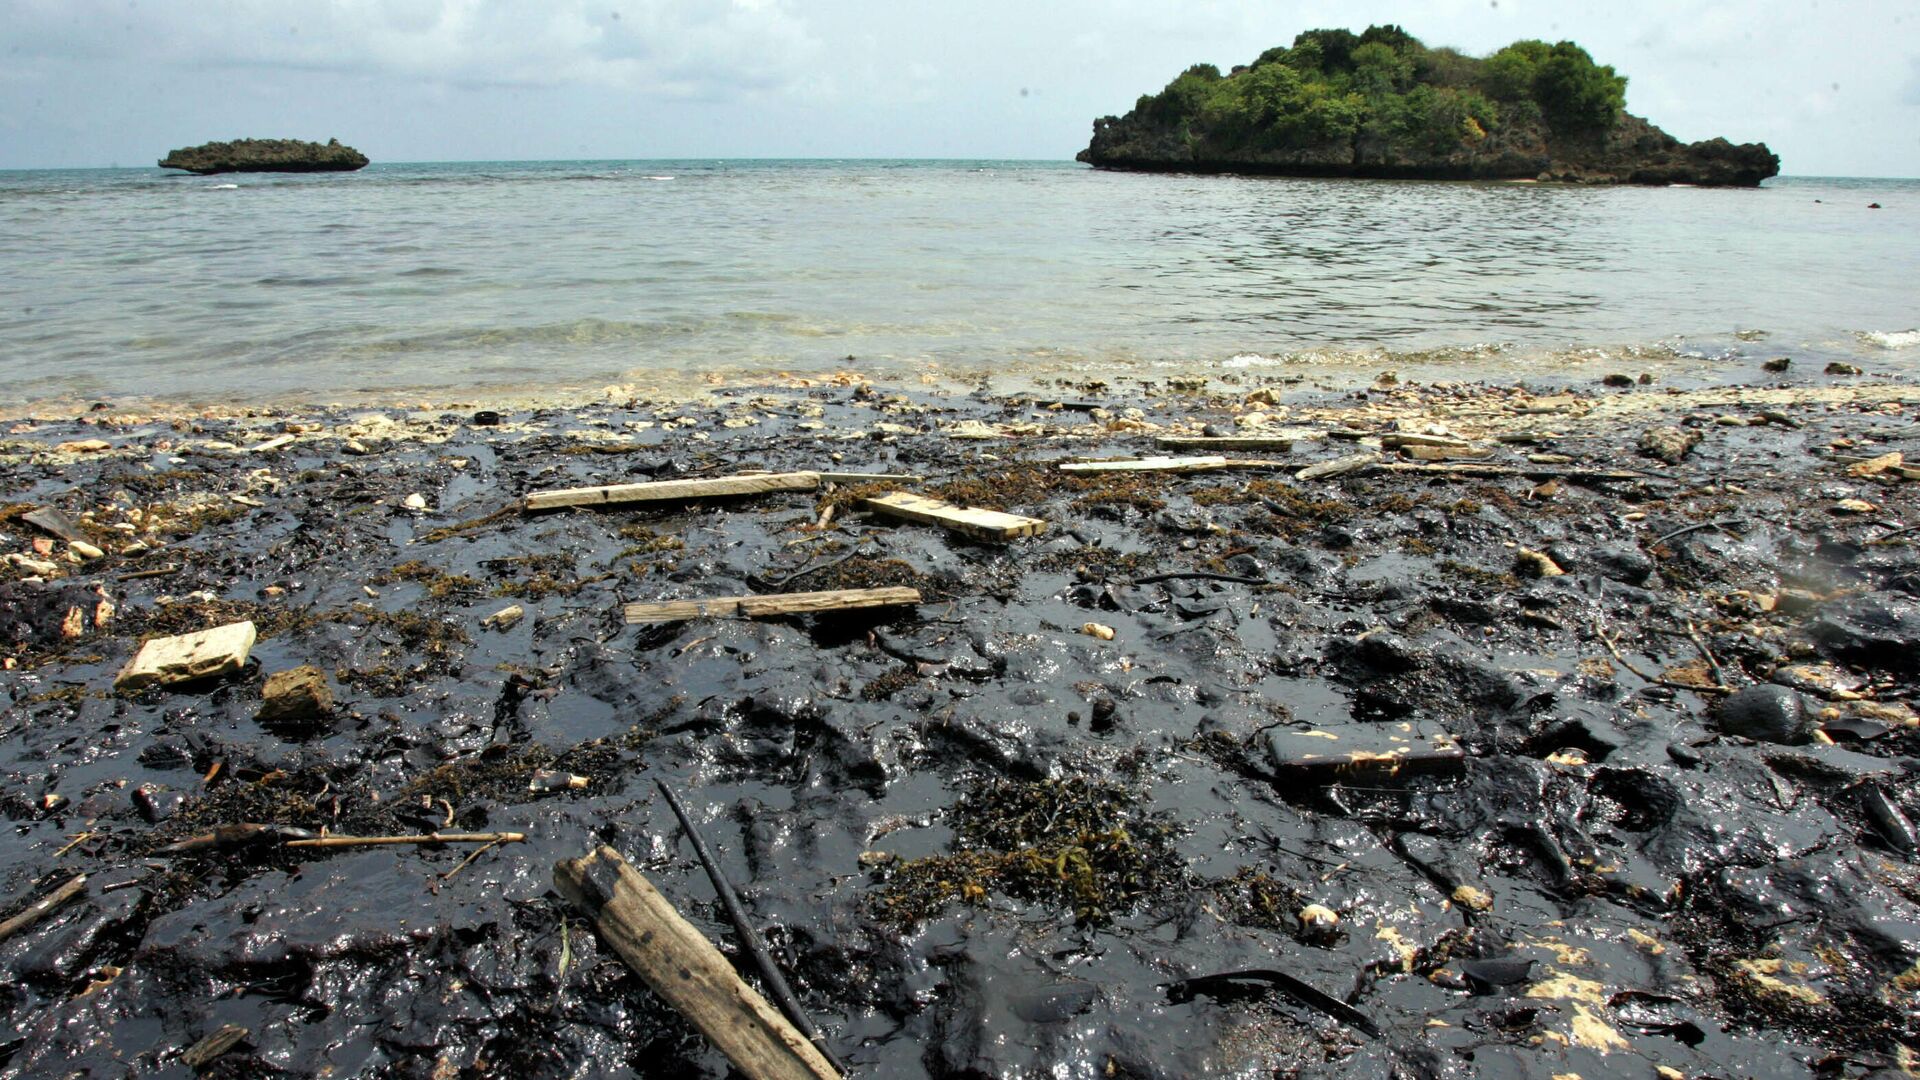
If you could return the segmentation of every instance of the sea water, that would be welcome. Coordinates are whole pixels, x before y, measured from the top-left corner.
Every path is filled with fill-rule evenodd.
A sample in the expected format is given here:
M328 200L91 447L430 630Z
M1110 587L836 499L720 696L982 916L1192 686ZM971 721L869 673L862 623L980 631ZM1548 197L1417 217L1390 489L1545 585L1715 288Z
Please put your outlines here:
M1794 356L1802 372L1836 358L1897 375L1920 365L1920 181L1780 178L1756 190L1287 179L1103 172L1064 162L846 160L378 164L350 174L190 176L153 169L0 172L0 399L373 400L409 395L452 399L838 372L961 380L1158 377L1170 373L1323 374L1397 368L1438 378L1521 380L1572 371L1657 369L1672 381L1710 381L1774 355Z

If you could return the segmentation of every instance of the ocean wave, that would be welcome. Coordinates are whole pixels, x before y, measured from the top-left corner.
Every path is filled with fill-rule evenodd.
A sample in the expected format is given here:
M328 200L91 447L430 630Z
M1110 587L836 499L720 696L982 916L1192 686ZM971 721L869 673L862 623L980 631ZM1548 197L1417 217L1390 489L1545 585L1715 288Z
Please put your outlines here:
M1863 343L1880 349L1897 350L1912 348L1920 345L1920 329L1910 329L1899 331L1882 331L1860 332L1856 335Z

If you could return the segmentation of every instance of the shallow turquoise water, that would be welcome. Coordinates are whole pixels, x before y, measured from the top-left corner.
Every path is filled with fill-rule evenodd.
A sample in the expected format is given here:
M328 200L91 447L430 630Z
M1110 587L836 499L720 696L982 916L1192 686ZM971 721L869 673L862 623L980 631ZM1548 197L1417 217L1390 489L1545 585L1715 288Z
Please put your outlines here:
M1659 363L1704 377L1737 357L1786 354L1849 358L1904 372L1920 354L1920 181L1783 179L1753 191L1132 175L1051 162L673 162L378 164L354 175L189 177L153 169L0 172L0 363L5 399L136 396L199 400L550 390L776 371L1019 376L1143 374L1175 370L1332 370L1402 364L1486 378L1551 371L1571 363Z

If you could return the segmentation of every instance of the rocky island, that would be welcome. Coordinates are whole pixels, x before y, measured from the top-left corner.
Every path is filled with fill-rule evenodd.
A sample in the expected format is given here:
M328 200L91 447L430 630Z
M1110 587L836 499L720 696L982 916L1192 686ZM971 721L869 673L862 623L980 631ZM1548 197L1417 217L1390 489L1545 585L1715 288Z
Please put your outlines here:
M157 164L161 167L182 169L201 175L234 172L299 172L352 171L365 167L370 161L364 154L333 139L324 144L297 140L271 139L244 139L228 142L211 142L198 146L173 150Z
M1374 26L1357 35L1347 30L1311 30L1224 75L1210 63L1192 66L1157 94L1143 95L1125 116L1096 119L1091 143L1076 159L1106 169L1422 179L1534 179L1566 182L1754 186L1779 172L1779 159L1762 143L1735 145L1722 138L1687 144L1624 110L1626 79L1572 42L1519 41L1481 59L1447 48L1429 48L1397 26Z

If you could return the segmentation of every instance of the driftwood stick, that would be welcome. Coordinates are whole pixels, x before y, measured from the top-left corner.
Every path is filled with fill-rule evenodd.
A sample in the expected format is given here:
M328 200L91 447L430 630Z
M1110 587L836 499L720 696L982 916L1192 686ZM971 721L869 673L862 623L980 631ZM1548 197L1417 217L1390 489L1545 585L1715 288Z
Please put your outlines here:
M525 841L525 834L517 832L494 832L490 833L437 833L416 835L362 836L341 835L289 840L285 843L285 847L322 848L417 844L422 845L452 843L469 843L490 844Z
M741 942L761 974L763 982L782 1012L837 1070L844 1072L846 1067L830 1052L824 1037L806 1014L765 945L763 940L748 919L734 887L710 852L680 800L664 780L656 779L656 784L681 824L714 887Z
M735 971L727 959L616 851L604 845L584 856L555 864L554 885L568 901L592 919L603 938L664 999L689 1020L750 1080L839 1080L840 1074L817 1049Z
M81 874L73 877L11 918L0 924L0 942L30 927L72 899L85 891L88 876Z
M1150 575L1132 580L1133 585L1143 585L1173 580L1207 580L1250 585L1266 585L1272 583L1264 578L1204 571L1178 571Z
M1741 517L1731 517L1723 519L1696 523L1664 534L1657 538L1651 546L1657 546L1668 541L1693 532L1711 528L1724 528L1728 526L1742 523L1746 520Z
M1596 626L1595 634L1613 658L1628 672L1650 684L1701 694L1730 694L1734 692L1733 688L1723 685L1699 686L1683 683L1646 673L1627 660L1610 637Z

